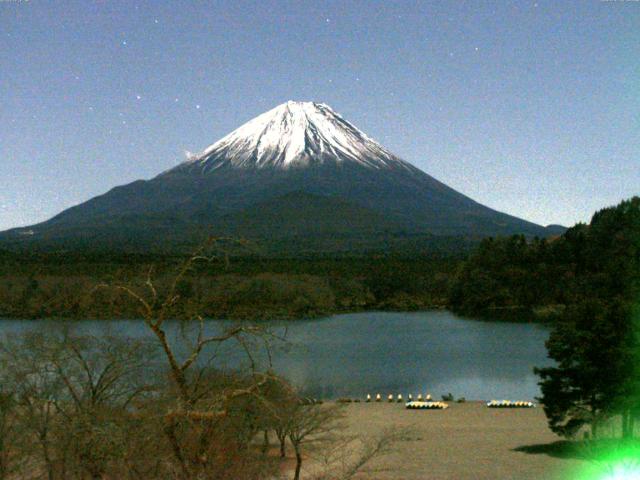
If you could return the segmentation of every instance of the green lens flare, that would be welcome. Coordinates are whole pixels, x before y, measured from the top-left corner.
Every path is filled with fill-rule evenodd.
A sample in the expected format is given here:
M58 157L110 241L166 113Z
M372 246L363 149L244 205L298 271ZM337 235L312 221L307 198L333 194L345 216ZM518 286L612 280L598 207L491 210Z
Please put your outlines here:
M640 468L637 464L635 465L631 465L624 463L613 466L613 471L610 473L605 475L601 480L640 480Z
M588 465L583 468L579 474L575 475L570 475L568 478L572 480L640 480L640 443L633 441L627 442L606 442L605 445L596 443L586 446L584 450L584 459L588 461Z

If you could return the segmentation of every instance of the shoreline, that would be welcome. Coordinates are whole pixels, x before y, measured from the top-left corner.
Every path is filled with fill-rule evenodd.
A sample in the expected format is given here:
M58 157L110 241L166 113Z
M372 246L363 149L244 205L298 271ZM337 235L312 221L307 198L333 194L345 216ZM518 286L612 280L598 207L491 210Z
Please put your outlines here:
M240 322L253 322L257 323L280 322L286 323L314 321L320 321L337 316L368 313L396 313L401 314L422 313L446 311L462 319L483 322L511 323L515 324L522 323L549 325L550 322L539 319L532 319L531 312L525 312L528 318L501 316L491 317L492 311L481 311L476 313L468 312L461 312L449 305L436 304L422 306L418 308L386 308L379 306L371 306L349 309L339 309L314 313L306 316L290 316L286 315L262 316L223 316L219 317L205 316L204 320L209 321ZM133 318L126 316L97 317L79 316L74 315L41 317L12 315L8 312L0 312L0 322L4 320L29 322L34 321L74 322L83 321L107 322L120 321L143 321L143 318ZM175 318L174 321L180 321L180 318Z

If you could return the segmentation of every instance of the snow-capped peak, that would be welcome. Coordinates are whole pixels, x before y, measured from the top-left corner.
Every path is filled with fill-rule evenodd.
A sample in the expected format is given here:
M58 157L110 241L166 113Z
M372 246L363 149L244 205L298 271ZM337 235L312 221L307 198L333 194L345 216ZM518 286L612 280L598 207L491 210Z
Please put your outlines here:
M333 162L338 163L353 162L372 168L390 168L394 167L413 168L409 164L398 158L347 121L325 104L321 103L288 101L254 118L207 148L201 153L193 156L186 161L190 166L199 165L205 171L216 169L224 165L249 168L261 168L272 167L285 169L318 163Z

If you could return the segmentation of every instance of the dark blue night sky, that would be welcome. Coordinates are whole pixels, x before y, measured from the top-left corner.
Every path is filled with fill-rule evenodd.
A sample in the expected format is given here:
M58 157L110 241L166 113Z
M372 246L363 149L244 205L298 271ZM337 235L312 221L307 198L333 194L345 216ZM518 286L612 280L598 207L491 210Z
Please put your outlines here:
M486 205L541 224L585 222L595 210L640 192L640 1L365 2L197 1L90 1L0 0L0 229L34 223L116 186L140 178L149 178L185 159L184 151L199 151L251 118L289 99L325 102L373 138L433 176Z

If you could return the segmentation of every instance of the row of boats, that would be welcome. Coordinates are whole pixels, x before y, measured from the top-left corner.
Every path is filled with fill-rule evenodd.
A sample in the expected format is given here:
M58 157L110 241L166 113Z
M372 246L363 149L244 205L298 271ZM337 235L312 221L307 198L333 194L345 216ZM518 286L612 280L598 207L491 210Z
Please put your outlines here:
M415 401L410 393L405 404L407 409L445 409L449 406L447 403L439 401L433 401L430 394L428 394L423 398L422 394L418 395ZM536 406L533 402L527 401L495 400L491 400L485 404L489 408L533 408ZM389 394L387 398L387 402L392 403L394 402L399 403L404 403L403 395L399 394L396 396ZM367 393L366 402L382 402L382 397L380 394L376 394L375 399L369 394Z
M486 404L488 408L534 408L535 406L534 402L524 401L496 400L492 400ZM446 409L449 405L444 402L422 401L410 401L405 404L407 409Z
M497 400L492 400L485 405L490 408L534 408L535 406L534 402L524 401Z

